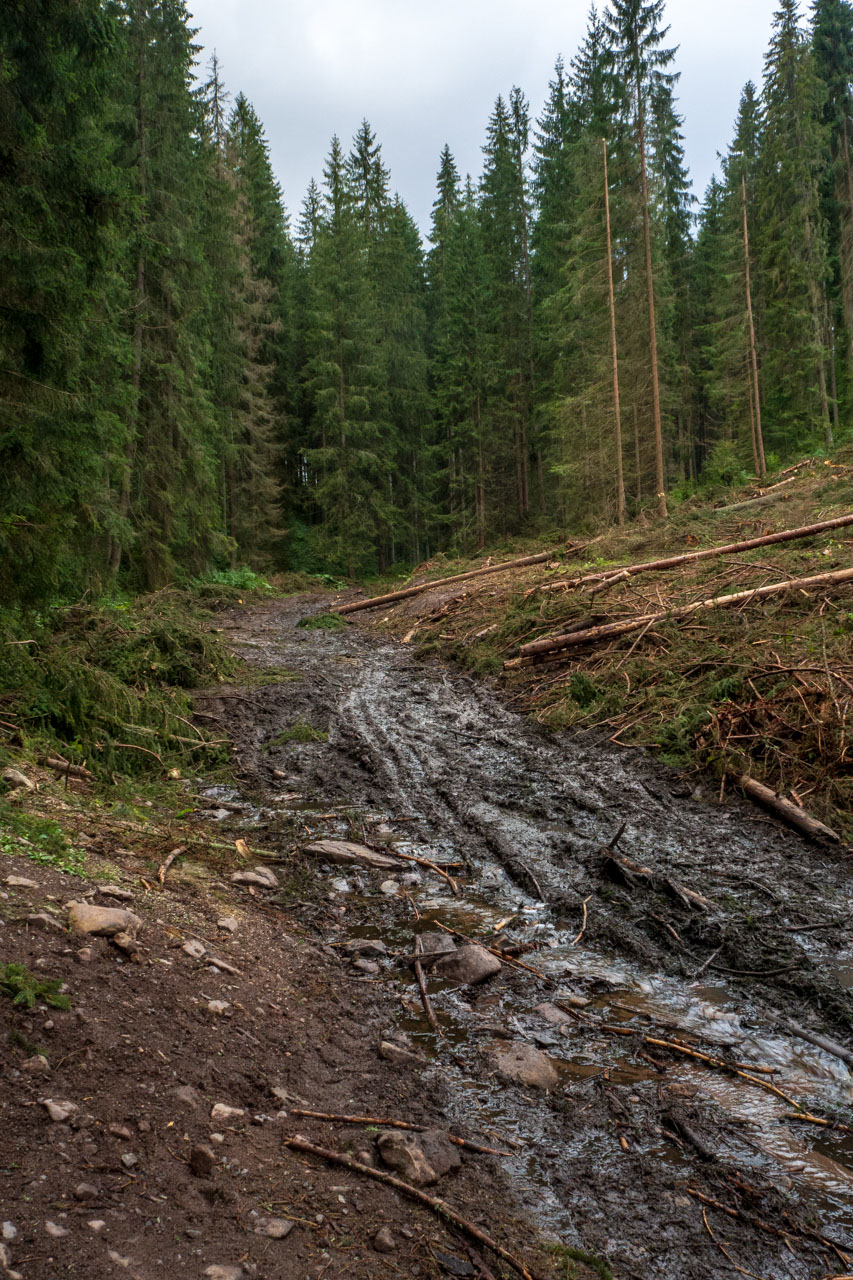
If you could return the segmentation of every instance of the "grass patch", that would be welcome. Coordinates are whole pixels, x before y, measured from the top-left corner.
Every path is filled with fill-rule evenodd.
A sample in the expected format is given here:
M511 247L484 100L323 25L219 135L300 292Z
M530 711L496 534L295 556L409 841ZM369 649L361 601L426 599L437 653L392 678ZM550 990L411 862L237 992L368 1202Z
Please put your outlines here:
M288 728L269 740L267 747L272 748L283 746L295 743L324 742L328 741L328 733L317 729L305 720L298 719Z
M66 1011L71 1007L70 997L61 992L62 983L58 980L46 979L31 973L23 964L10 963L0 967L0 992L12 999L13 1006L31 1009L41 1001L50 1007Z
M597 1276L602 1280L614 1280L613 1273L606 1261L583 1250L557 1243L548 1246L549 1250L562 1262L566 1263L566 1272L567 1280L581 1280L586 1275L591 1273ZM575 1264L580 1264L585 1270L579 1270Z
M11 804L0 801L0 853L13 856L25 856L38 865L49 866L66 873L80 876L84 875L85 854L82 850L71 845L60 824L53 819L27 814Z
M332 612L328 613L321 613L300 619L297 625L300 629L317 630L338 630L348 625L345 618L339 614Z

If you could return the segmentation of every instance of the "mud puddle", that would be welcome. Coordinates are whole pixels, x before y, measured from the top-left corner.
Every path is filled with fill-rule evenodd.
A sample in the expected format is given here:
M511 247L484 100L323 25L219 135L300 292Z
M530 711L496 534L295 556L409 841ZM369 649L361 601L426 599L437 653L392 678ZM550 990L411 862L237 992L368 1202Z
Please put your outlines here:
M253 664L299 672L300 680L251 690L251 705L221 701L257 808L246 813L289 847L321 836L340 836L458 867L459 895L431 871L401 863L400 874L317 866L331 918L328 941L360 935L381 937L391 953L411 954L414 934L447 927L476 940L520 949L518 959L539 973L508 967L483 987L461 988L428 976L428 991L444 1035L431 1031L406 964L385 962L381 979L398 992L396 1030L452 1080L453 1119L521 1144L506 1162L520 1203L562 1242L599 1249L619 1276L712 1277L744 1268L769 1280L796 1280L845 1272L853 1255L853 1139L843 1132L789 1119L798 1108L850 1124L853 1081L845 1061L780 1029L783 1015L848 1045L853 1008L849 919L853 914L853 885L847 865L737 802L722 808L688 782L644 757L584 739L550 736L520 718L492 691L358 627L332 632L295 628L310 606L304 599L261 608L227 619L236 646ZM548 1092L506 1082L495 1073L494 1052L507 1043L525 1043L548 1055L560 1082ZM654 872L651 886L608 875L607 847ZM274 740L299 721L326 739L277 746ZM733 1065L726 1071L671 1048L675 1044ZM673 882L702 897L703 908L665 887ZM786 1097L733 1073L745 1070Z

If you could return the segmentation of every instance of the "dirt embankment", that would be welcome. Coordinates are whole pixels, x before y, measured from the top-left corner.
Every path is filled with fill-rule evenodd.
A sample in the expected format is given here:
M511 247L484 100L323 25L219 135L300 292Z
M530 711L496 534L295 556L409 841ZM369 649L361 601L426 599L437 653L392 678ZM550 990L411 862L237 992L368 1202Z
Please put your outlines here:
M0 960L67 983L72 1010L2 1007L12 1036L4 1045L2 1220L10 1222L9 1265L31 1280L67 1274L153 1276L166 1264L191 1277L510 1276L511 1265L397 1190L285 1144L295 1134L383 1169L376 1126L301 1116L298 1111L390 1118L437 1128L508 1154L462 1153L433 1186L458 1212L541 1276L715 1278L734 1266L771 1280L809 1280L848 1273L853 1255L853 1180L848 1125L853 1088L846 1060L789 1030L849 1043L853 882L839 852L812 847L738 800L722 809L700 783L594 738L554 737L518 714L488 688L360 625L328 631L295 625L328 601L293 598L231 613L220 624L265 680L203 693L196 710L233 737L235 784L193 782L181 812L110 822L43 779L54 810L86 837L86 880L5 853L1 874L33 879L36 887L2 884ZM131 895L141 951L67 934L64 907L108 878ZM475 986L427 961L423 982L440 1034L430 1027L411 967L417 934L428 951L448 929L500 952L500 971ZM318 839L348 840L390 859L390 867L345 866L305 848ZM234 871L272 868L277 885L233 883ZM159 888L156 866L177 845L187 845ZM43 910L60 922L40 929L26 918ZM77 1109L52 1120L46 1098ZM789 1119L802 1108L828 1125Z

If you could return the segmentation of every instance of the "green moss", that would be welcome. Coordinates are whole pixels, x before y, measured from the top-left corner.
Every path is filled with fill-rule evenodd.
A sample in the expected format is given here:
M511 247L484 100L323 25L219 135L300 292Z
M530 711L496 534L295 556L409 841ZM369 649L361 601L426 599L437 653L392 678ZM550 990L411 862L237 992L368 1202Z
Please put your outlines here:
M0 853L15 856L25 856L37 864L51 866L69 874L84 875L85 853L70 844L61 826L55 820L30 815L11 804L0 801Z
M68 1011L72 1005L69 997L61 992L62 983L58 980L42 978L31 973L23 964L10 963L0 967L0 992L11 998L14 1006L22 1006L31 1010L40 1000L51 1007Z
M347 626L346 619L339 614L331 612L318 614L302 618L296 625L303 629L336 630Z
M324 742L328 741L328 733L315 728L304 720L298 719L288 728L269 740L267 747L277 747L295 743Z

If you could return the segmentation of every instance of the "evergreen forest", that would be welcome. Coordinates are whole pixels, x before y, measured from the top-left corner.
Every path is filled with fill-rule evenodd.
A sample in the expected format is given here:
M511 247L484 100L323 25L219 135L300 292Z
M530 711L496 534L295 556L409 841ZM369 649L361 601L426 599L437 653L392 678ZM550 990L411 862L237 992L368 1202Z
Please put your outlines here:
M380 142L366 120L350 143L334 137L299 210L286 211L262 123L245 93L229 91L217 58L205 63L184 0L5 0L0 17L0 590L6 603L26 605L123 589L140 591L237 565L363 576L404 570L443 550L470 551L535 531L593 528L667 510L699 484L744 473L759 476L804 451L817 455L850 435L853 406L853 6L846 0L778 0L760 84L745 84L721 166L698 208L691 191L664 0L615 0L589 15L584 42L569 61L557 60L543 113L535 120L519 86L498 95L484 131L482 173L462 175L449 148L422 161L438 172L432 218L424 240L384 164Z

